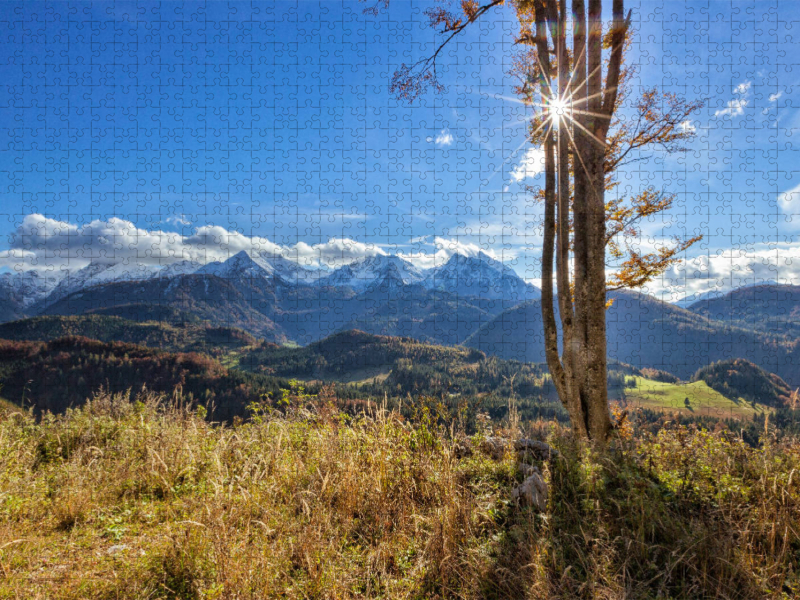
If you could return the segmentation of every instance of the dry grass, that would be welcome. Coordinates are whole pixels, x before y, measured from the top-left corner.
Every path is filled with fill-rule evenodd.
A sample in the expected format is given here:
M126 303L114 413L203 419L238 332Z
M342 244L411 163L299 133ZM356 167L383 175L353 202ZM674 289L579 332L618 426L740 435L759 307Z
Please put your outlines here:
M678 429L647 438L623 437L601 458L574 444L566 433L551 424L530 424L528 432L548 437L567 457L546 473L553 487L548 515L536 515L510 505L510 490L521 479L513 456L497 462L479 455L459 460L452 455L448 433L425 418L412 425L385 411L351 419L327 404L312 412L295 405L286 415L257 412L252 420L229 428L210 424L195 409L151 396L138 398L98 396L83 408L37 422L25 413L5 413L0 423L0 599L225 598L725 598L798 597L800 447L786 443L754 450L721 435Z

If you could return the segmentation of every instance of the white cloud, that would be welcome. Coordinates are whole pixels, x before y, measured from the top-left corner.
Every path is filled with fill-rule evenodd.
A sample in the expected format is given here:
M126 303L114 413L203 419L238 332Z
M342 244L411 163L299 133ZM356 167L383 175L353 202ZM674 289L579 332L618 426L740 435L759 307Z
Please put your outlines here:
M303 242L282 249L282 255L289 259L309 267L315 267L320 266L334 268L350 263L358 259L370 256L383 255L388 254L383 249L376 245L363 243L347 238L331 238L325 243L310 245Z
M178 216L172 216L165 219L166 222L175 225L187 225L192 224L190 220L186 219L184 215Z
M748 100L744 98L739 99L735 99L728 102L726 108L721 110L715 111L715 117L725 116L736 117L744 114L744 108L748 105Z
M514 180L518 182L528 178L532 178L544 171L544 152L542 148L529 148L526 152L521 161L512 171L510 175Z
M438 135L434 139L435 144L439 146L449 146L453 143L454 139L453 135L446 129L442 129Z
M79 269L90 262L123 263L127 265L162 266L183 260L192 260L203 263L225 259L242 250L280 255L306 266L335 267L363 257L387 253L375 244L366 244L347 238L331 238L326 243L310 244L303 242L291 245L279 245L264 237L250 236L215 225L198 226L189 236L155 229L147 230L139 228L130 221L115 217L104 220L98 219L80 226L46 217L38 213L26 216L10 238L10 248L0 252L0 266L19 271L30 269Z
M715 111L715 116L718 117L727 116L732 118L740 116L744 114L744 109L748 104L749 91L751 87L751 81L745 81L734 88L733 93L740 96L729 101L724 109Z
M481 252L494 259L499 260L495 252L490 248L484 247L478 244L458 239L439 237L434 237L433 244L436 249L432 252L416 252L408 253L398 252L397 255L422 270L431 268L445 264L454 254L459 254L472 257L476 256Z
M772 95L771 93L769 96L769 101L771 102L775 102L782 97L783 93L784 92L780 91Z
M776 282L784 284L800 285L800 245L789 243L762 244L750 250L732 248L719 250L715 253L695 257L673 266L659 279L650 283L645 291L649 293L660 294L666 299L678 300L686 296L714 290L722 292L747 285L769 282Z
M800 184L778 195L778 203L781 209L785 212L790 212L794 211L795 213L800 212Z
M686 120L682 122L678 126L682 133L696 133L697 129L694 125L691 120Z

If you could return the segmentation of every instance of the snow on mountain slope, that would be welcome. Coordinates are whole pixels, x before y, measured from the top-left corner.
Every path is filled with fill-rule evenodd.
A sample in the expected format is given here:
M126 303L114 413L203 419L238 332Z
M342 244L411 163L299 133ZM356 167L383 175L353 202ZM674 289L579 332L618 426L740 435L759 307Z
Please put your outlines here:
M23 272L3 273L0 277L0 288L3 298L13 299L20 307L27 307L42 299L52 292L66 275L66 271L56 270L29 270Z
M241 251L223 262L216 261L207 264L196 271L199 274L206 274L215 275L224 279L234 279L238 278L255 279L259 278L268 279L272 278L274 274L274 268L270 263L257 255L252 256L245 251Z
M321 276L320 271L307 268L293 261L282 256L274 256L261 252L260 257L270 263L276 276L280 278L285 282L291 284L311 284L316 282Z
M196 273L211 274L228 279L242 277L249 279L257 278L272 279L276 277L289 284L308 283L314 282L318 277L317 273L279 255L272 255L265 252L251 253L241 251L223 262L217 261L209 263L197 270Z
M179 275L185 275L194 273L204 265L198 261L188 260L183 260L163 266L152 275L155 277L171 277Z
M360 292L383 282L390 282L392 290L414 284L463 296L519 301L539 298L539 290L527 283L510 268L483 253L470 257L455 253L444 265L423 272L399 256L383 255L364 258L330 272L309 269L283 256L262 252L241 251L226 260L210 262L204 265L194 260L183 260L163 266L125 263L92 262L84 267L67 273L60 272L41 282L34 275L27 276L29 281L24 285L19 277L7 274L0 279L0 287L16 306L21 306L20 293L13 292L15 286L24 290L25 306L36 304L40 310L73 293L104 283L167 278L190 274L214 275L224 279L273 286L278 282L288 287L314 284L336 288L350 287ZM63 275L59 280L53 279L57 275Z
M329 275L320 279L318 284L337 287L347 286L357 289L364 289L374 282L383 280L389 277L394 279L398 278L406 285L422 282L424 278L423 273L409 262L397 256L381 255L361 259L339 268Z
M50 294L46 298L46 303L51 303L83 289L101 284L120 281L132 281L150 278L158 272L160 267L153 265L146 265L139 263L128 263L122 262L118 263L92 262L83 268L67 273Z
M525 300L540 298L540 291L534 286L527 283L514 272L511 268L481 252L476 256L467 256L460 254L455 254L443 265L430 270L425 278L424 285L429 288L442 290L466 296L473 296L491 299Z

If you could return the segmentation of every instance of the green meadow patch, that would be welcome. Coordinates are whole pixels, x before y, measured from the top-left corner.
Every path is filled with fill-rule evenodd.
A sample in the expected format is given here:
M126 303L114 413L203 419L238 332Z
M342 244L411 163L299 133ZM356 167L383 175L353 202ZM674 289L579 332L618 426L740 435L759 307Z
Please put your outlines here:
M634 379L637 386L625 390L627 403L637 407L688 414L710 416L722 418L749 418L754 415L772 411L769 407L758 403L754 404L741 399L731 399L711 388L703 380L689 383L665 383L637 376L628 379Z

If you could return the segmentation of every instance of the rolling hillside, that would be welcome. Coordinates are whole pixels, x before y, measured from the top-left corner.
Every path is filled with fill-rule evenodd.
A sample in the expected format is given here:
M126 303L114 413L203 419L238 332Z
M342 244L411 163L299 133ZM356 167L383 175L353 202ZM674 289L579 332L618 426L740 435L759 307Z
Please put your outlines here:
M702 368L694 375L693 380L705 382L709 387L730 398L740 398L746 402L763 404L774 407L788 406L792 398L792 390L783 379L773 373L769 373L746 359L734 359L714 363Z
M655 381L641 377L633 377L636 386L625 390L625 407L640 407L663 412L695 416L704 416L718 418L752 419L753 415L761 415L770 410L768 406L759 403L753 404L734 396L727 396L712 388L704 381L669 383Z
M742 287L720 296L707 298L691 304L688 309L697 314L735 326L751 328L775 335L788 335L797 336L800 332L800 286L770 284L764 285Z
M162 349L174 352L202 352L210 354L217 354L257 343L256 338L239 329L192 323L176 323L151 321L145 322L135 322L120 317L91 314L75 316L50 316L38 317L0 324L0 339L16 341L39 341L46 342L65 337L84 337L104 342L118 342Z
M446 402L452 409L466 410L473 420L478 409L500 418L506 414L510 395L518 399L520 415L526 418L567 418L541 366L500 360L470 348L428 345L406 338L379 336L351 330L299 349L266 343L232 349L218 360L198 353L176 353L119 342L107 343L82 337L66 337L45 342L0 340L0 396L17 405L32 406L38 411L60 412L79 405L101 389L114 393L130 390L137 392L145 385L149 390L169 394L176 390L214 408L213 418L229 420L235 416L246 416L249 403L266 399L277 401L291 386L290 379L304 380L312 393L331 383L339 400L360 402L387 397L396 405L402 400L414 412L407 398L427 397ZM28 333L42 327L40 320L30 320Z
M410 338L393 337L370 334L356 329L336 334L306 347L291 348L269 343L248 350L240 355L238 365L249 370L265 372L280 376L327 379L336 379L359 370L392 367L400 358L421 365L444 367L455 364L464 365L478 363L486 358L482 352L464 347L447 347L418 342Z
M767 371L777 374L791 385L800 385L800 376L795 367L800 357L797 341L726 324L634 292L618 292L611 295L615 302L607 312L608 358L640 368L648 367L669 372L685 380L690 378L701 367L717 361L740 357L746 358ZM503 358L539 362L545 362L540 302L536 301L520 305L502 313L467 339L466 345Z
M67 408L81 405L101 388L113 394L131 389L135 393L145 387L151 391L172 394L176 389L202 403L214 408L214 418L229 419L236 415L245 416L248 403L259 399L263 393L278 394L281 384L279 380L228 369L212 358L196 353L173 353L122 343L108 343L77 337L70 337L46 342L23 342L0 340L0 393L4 399L25 407L31 406L37 411L63 412Z
M219 327L237 327L257 336L278 341L285 341L285 336L270 318L276 312L276 301L274 289L232 282L212 275L181 275L170 278L158 278L139 281L121 281L99 285L73 293L46 307L42 315L77 315L110 310L129 319L136 316L132 313L144 310L148 317L153 307L166 307L178 314L188 314Z

